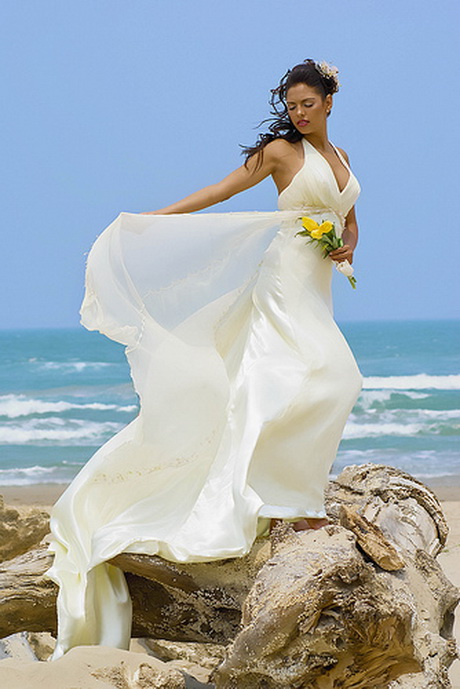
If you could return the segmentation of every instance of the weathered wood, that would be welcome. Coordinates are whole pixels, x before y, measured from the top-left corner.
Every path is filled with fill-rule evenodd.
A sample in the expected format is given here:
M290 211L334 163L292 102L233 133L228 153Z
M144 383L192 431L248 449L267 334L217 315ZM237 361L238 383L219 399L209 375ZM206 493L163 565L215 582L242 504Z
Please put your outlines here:
M411 633L413 603L410 593L391 585L391 575L378 570L367 561L356 547L356 538L351 532L340 526L329 526L315 532L295 533L283 524L283 530L278 536L271 559L261 570L244 604L242 620L243 628L229 648L227 657L212 677L218 688L275 687L339 687L358 689L384 687L391 680L409 672L418 672L421 668Z
M178 564L145 555L121 554L110 562L124 569L133 601L133 636L159 638L175 641L193 641L223 643L234 637L239 628L242 605L260 566L270 556L270 547L267 539L258 539L247 557L214 561L209 563ZM52 563L52 556L44 544L24 554L0 565L0 638L23 631L45 631L55 634L57 586L44 575Z
M312 689L416 689L447 689L450 685L447 674L456 653L453 631L454 611L459 599L459 591L447 580L435 558L445 544L448 528L439 502L428 488L410 476L390 467L367 465L346 468L336 481L330 483L327 498L327 510L331 521L347 523L348 530L334 524L317 532L293 532L284 524L273 533L273 555L261 569L243 606L242 629L228 647L225 660L212 675L218 689L242 689L300 687Z
M349 506L380 528L385 535L403 551L413 552L420 547L435 558L445 545L448 533L448 526L441 506L435 494L425 485L410 475L392 467L382 465L367 464L347 466L336 480L329 482L326 495L327 511L332 521L339 523L341 506Z
M356 511L342 504L339 514L340 516L340 524L355 534L357 543L366 554L378 565L383 569L387 571L395 571L401 569L404 565L404 561L397 552L395 548L384 536L380 528L375 525Z
M395 689L444 689L448 687L447 670L456 653L452 637L453 615L460 595L444 575L435 558L445 543L448 528L438 500L426 486L404 473L389 467L367 465L347 468L328 488L327 507L332 525L316 531L294 532L290 526L281 522L269 537L258 538L248 556L205 563L177 564L155 557L123 553L110 561L125 571L134 603L133 635L182 641L228 643L227 652L213 679L218 689L307 687L311 689L387 689L390 685ZM52 558L43 545L0 566L0 637L24 630L55 632L56 585L44 577Z
M216 630L217 637L212 635L213 628L221 624L221 628L231 635L235 633L239 622L241 606L234 606L234 611L227 602L227 619L222 611L213 606L211 595L205 590L200 596L192 597L188 588L183 591L176 586L172 589L152 580L127 573L127 580L133 600L133 636L140 637L166 638L173 640L207 641L216 638L222 640L225 631ZM0 638L21 631L45 631L56 634L56 610L57 586L43 575L52 563L52 557L44 547L39 547L0 566ZM203 604L207 597L211 600L207 604ZM154 571L156 563L151 564Z
M55 584L43 576L52 563L52 557L47 551L46 546L40 546L0 565L0 637L24 631L43 631L56 632L56 606L57 588Z

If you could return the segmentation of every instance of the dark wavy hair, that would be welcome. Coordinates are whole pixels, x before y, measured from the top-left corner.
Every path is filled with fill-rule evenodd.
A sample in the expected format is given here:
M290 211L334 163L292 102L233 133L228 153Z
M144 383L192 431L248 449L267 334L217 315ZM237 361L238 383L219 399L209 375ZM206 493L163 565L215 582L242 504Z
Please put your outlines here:
M255 144L247 147L240 145L243 149L240 154L245 155L245 168L251 155L258 154L256 169L260 167L262 163L264 147L270 142L280 137L292 143L301 140L302 135L295 127L289 118L286 100L287 92L290 87L300 83L304 83L317 91L323 101L327 94L332 94L338 91L338 81L332 76L324 76L317 68L314 59L306 59L303 63L299 64L288 70L281 79L277 88L271 90L269 102L271 106L271 117L265 119L257 126L261 126L267 122L271 122L268 128L269 132L260 134Z

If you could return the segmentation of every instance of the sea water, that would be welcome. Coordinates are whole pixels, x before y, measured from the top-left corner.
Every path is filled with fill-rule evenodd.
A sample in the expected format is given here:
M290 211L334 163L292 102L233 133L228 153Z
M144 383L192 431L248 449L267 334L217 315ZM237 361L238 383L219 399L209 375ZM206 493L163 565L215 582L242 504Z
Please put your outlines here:
M137 415L139 407L122 346L81 328L72 330L32 330L0 331L0 485L21 485L35 483L68 483L98 448ZM364 378L364 386L347 422L333 469L335 475L346 465L370 462L388 464L402 469L422 479L460 475L460 321L440 321L383 321L338 323L354 354Z

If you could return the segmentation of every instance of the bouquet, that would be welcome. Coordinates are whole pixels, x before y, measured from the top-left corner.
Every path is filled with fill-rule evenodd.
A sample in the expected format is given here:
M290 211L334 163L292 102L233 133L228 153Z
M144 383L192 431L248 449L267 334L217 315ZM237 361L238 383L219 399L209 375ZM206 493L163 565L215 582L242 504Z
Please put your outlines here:
M301 217L303 229L295 234L297 235L306 236L310 238L310 242L318 242L323 249L323 257L326 258L330 252L340 247L344 244L342 239L336 235L334 222L328 221L324 221L320 224L310 217ZM354 289L356 288L356 281L353 268L347 259L341 262L334 261L337 270L346 276Z

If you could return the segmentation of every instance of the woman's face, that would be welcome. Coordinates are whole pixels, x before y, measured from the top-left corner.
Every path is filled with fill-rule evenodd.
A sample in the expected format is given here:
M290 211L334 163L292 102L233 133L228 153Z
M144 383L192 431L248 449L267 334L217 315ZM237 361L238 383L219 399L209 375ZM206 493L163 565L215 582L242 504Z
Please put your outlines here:
M324 130L327 112L332 107L332 97L329 93L324 100L315 88L313 88L304 83L300 83L292 86L287 90L286 100L288 112L291 121L298 131L303 134L307 134L316 131Z

